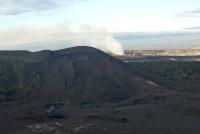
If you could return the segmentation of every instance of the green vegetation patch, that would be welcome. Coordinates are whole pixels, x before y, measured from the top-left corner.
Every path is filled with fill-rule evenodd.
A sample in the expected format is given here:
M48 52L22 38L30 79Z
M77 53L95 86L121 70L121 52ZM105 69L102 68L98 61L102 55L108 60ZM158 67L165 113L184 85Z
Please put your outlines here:
M39 63L21 62L14 60L0 60L0 94L3 95L9 96L14 94L18 92L23 92L33 88L37 88L39 86L40 78L40 67Z

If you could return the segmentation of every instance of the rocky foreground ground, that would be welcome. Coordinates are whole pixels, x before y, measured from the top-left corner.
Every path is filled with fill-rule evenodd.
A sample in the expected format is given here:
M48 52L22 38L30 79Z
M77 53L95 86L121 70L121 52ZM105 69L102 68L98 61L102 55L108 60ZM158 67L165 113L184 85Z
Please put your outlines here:
M36 103L25 102L21 103L14 102L1 104L0 109L0 133L7 134L77 134L104 134L102 133L111 134L185 134L196 134L200 132L200 96L195 94L190 94L171 92L166 92L162 93L156 90L156 94L152 94L136 96L120 103L111 103L97 104L89 102L78 104L70 104L66 102L54 104L42 102Z

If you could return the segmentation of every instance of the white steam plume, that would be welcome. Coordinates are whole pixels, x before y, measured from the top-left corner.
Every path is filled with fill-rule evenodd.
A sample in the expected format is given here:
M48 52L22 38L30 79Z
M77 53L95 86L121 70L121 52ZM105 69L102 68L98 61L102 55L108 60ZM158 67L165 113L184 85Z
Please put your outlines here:
M50 49L52 50L75 46L85 45L97 48L107 52L110 52L114 54L121 55L123 54L123 51L122 46L119 41L113 38L112 35L105 31L106 30L98 29L94 28L88 25L81 26L79 30L77 31L73 31L65 24L57 24L57 25L49 27L41 28L29 28L25 27L9 29L0 32L0 49L22 49L35 50Z

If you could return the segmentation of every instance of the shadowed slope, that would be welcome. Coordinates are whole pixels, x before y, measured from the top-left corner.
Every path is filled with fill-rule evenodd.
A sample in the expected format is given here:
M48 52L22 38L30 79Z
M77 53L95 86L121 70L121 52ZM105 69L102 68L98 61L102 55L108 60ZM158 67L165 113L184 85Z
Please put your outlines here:
M113 57L97 49L89 47L75 47L56 51L49 51L47 50L33 53L26 51L16 51L0 52L1 56L0 61L1 62L0 69L1 76L0 77L0 89L1 93L5 96L19 96L23 95L23 98L29 97L30 98L37 98L37 100L46 100L57 99L55 100L68 99L74 101L92 101L90 100L103 102L108 101L119 101L127 98L134 95L147 89L155 88L155 86L151 84L140 78L136 77L130 73L129 69L125 63L120 60Z

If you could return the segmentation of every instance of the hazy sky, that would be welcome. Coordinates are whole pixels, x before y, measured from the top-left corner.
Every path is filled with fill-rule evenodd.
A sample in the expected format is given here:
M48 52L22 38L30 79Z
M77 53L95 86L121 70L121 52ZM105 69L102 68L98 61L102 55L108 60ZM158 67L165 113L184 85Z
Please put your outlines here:
M86 24L91 25L95 27L103 28L111 32L119 32L130 31L128 32L138 31L177 30L189 27L200 27L200 0L0 0L0 25L1 29L6 28L24 26L43 26L55 24L60 23L68 23L71 27L76 28L81 25Z
M87 43L86 40L90 40L91 42L95 42L98 47L97 38L88 39L88 36L85 40L85 35L89 35L84 33L100 33L102 37L109 38L113 35L108 35L108 33L123 32L150 32L183 31L184 28L200 29L200 0L0 0L0 48L5 49L13 45L40 42L46 42L58 40L65 40L74 42L74 38L78 38L79 42L83 40Z

